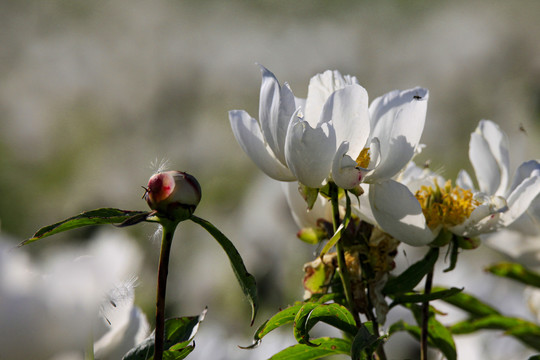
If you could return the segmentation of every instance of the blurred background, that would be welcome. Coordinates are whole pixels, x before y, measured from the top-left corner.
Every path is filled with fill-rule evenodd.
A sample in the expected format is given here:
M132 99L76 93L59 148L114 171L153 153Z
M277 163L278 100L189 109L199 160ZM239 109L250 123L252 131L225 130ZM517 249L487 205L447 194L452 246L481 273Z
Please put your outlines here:
M329 68L356 76L373 99L391 90L422 86L431 90L423 142L428 146L418 158L453 179L460 168L471 170L468 158L468 138L480 119L494 119L509 136L513 169L526 159L538 158L540 127L540 2L534 0L507 2L459 1L445 2L401 1L374 2L364 1L146 1L136 0L96 1L70 0L24 1L4 0L0 2L0 218L2 235L16 243L29 237L39 228L91 208L108 207L145 210L142 187L162 160L168 160L169 169L186 171L197 177L203 189L203 199L196 214L212 222L233 240L260 286L263 307L255 325L301 297L302 265L313 257L314 248L299 241L279 184L265 177L237 145L229 125L227 110L244 109L257 119L260 78L259 63L270 69L282 83L288 82L296 96L305 97L310 77ZM198 314L206 306L210 307L192 358L264 358L292 341L292 334L269 341L278 347L260 351L236 353L236 345L250 344L249 311L226 258L216 242L200 228L186 222L177 230L171 262L167 311L171 316ZM143 224L126 230L146 255L136 291L136 303L142 307L152 324L159 242L152 235L156 228ZM98 229L88 228L49 238L26 249L36 259L50 251L60 251L71 244L91 242Z

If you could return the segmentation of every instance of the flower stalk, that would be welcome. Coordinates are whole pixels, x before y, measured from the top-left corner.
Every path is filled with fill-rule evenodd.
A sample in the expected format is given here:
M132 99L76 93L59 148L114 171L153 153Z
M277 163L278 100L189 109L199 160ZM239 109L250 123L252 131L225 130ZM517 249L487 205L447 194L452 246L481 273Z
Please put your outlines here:
M162 240L159 263L158 270L158 278L156 302L156 314L154 360L162 360L164 350L165 328L165 304L168 270L170 253L174 232L178 223L179 222L170 222L162 221L161 223L163 232L162 233Z
M360 328L361 324L359 313L356 309L355 303L351 291L351 282L345 258L345 252L342 244L339 240L336 244L337 257L340 277L342 281L345 296L349 309L353 316L357 327ZM338 187L332 182L328 184L330 185L329 191L331 199L333 217L333 229L336 233L341 221L339 213L338 192Z
M428 344L429 330L428 326L429 318L429 300L422 303L422 313L421 336L421 360L428 360ZM433 273L434 273L433 269L426 275L426 279L424 289L424 295L428 296L431 292L433 280Z

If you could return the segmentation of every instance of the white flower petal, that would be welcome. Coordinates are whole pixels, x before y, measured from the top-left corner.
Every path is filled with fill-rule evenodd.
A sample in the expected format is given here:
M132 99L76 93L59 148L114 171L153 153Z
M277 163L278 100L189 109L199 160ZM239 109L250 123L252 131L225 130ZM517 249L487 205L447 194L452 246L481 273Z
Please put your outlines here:
M332 71L328 70L323 73L318 74L311 78L308 90L308 94L305 107L305 119L313 128L318 124L322 111L323 106L330 95L335 91L352 84L358 84L357 78L346 75L348 76L343 76L337 71Z
M509 210L502 214L501 218L505 226L509 225L526 211L534 200L540 193L540 175L528 177L520 183L508 197L507 200Z
M412 246L420 246L428 244L433 241L435 236L432 231L428 228L420 205L418 201L406 186L393 180L389 180L379 183L370 185L369 194L369 199L374 217L382 229L397 239Z
M465 190L472 190L474 189L474 185L471 177L468 173L468 172L464 170L460 170L457 177L456 181L456 185L460 187Z
M259 168L269 176L277 180L284 181L293 181L295 178L291 171L276 158L265 143L259 124L254 118L250 117L248 113L242 110L233 110L229 112L229 118L233 132L238 142L244 151Z
M335 134L331 124L326 123L316 128L312 128L309 123L300 119L295 115L293 120L290 125L287 135L285 147L285 153L288 167L300 182L308 187L317 188L321 186L323 182L330 174L332 159L335 152Z
M498 196L489 196L483 193L477 193L473 196L476 200L481 202L481 204L475 208L467 219L463 223L448 229L452 232L458 235L466 237L475 237L482 234L496 231L503 226L501 217L508 208L506 200L502 197Z
M259 119L263 135L267 143L277 158L283 163L285 163L284 150L284 146L286 134L291 117L295 110L295 100L290 88L285 84L282 88L274 74L264 67L260 65L262 73L262 80L260 92L259 115Z
M505 195L509 179L509 166L508 141L506 136L494 122L486 120L481 120L474 133L472 133L469 148L469 157L475 171L480 190L491 195Z
M371 138L378 138L380 142L380 150L381 158L379 166L369 175L370 181L377 181L391 178L407 165L413 156L420 139L424 127L429 94L427 89L415 88L400 92L396 90L386 94L374 100L369 109L372 125L372 133Z
M368 95L366 90L358 84L352 84L338 90L331 94L324 105L322 111L320 123L332 121L336 134L336 143L340 144L345 141L349 141L349 150L352 157L356 158L364 147L369 136L370 130L370 122L368 108Z
M516 171L510 191L511 192L527 178L532 176L536 176L540 175L540 163L535 160L531 160L525 162L520 165Z
M305 98L301 98L295 97L295 102L297 110L298 108L305 109L306 107L306 100Z

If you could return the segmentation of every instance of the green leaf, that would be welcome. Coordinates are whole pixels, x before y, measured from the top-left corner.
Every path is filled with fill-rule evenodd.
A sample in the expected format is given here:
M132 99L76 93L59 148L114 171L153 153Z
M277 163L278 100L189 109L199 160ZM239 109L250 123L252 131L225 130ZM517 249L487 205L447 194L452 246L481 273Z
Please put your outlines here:
M389 280L383 289L383 294L390 295L404 293L414 290L412 289L421 281L424 276L432 270L438 257L439 248L431 248L422 260L419 261L412 265L402 273L396 277Z
M457 358L457 354L455 344L451 332L435 318L434 314L431 315L428 321L428 330L429 334L428 336L431 340L434 346L438 348L444 355L448 360L454 360Z
M341 223L337 229L335 233L329 240L321 251L319 256L322 257L334 246L335 246L337 242L341 239L342 232L345 228L345 224Z
M230 240L219 230L209 222L196 216L192 216L190 219L201 226L211 234L218 242L224 250L229 259L234 272L244 294L247 298L250 304L252 309L251 324L253 324L259 306L256 283L255 279L247 270L239 253Z
M401 331L405 331L412 335L415 339L420 340L421 336L421 330L419 326L411 325L407 323L402 320L400 320L390 326L389 331L389 336L390 336L397 332Z
M520 264L514 263L504 262L490 266L486 270L497 276L504 277L519 281L524 284L529 285L540 288L540 275L536 273L529 270Z
M316 323L323 322L335 327L353 336L356 335L357 331L355 320L352 314L345 306L335 303L329 304L321 304L312 310L307 321L307 327L308 331L314 327Z
M471 295L466 293L461 292L445 298L442 300L465 311L472 315L475 318L482 317L490 315L496 315L500 314L496 309L485 303L481 301L475 297ZM446 290L445 288L439 287L434 287L433 290L434 292Z
M309 340L307 321L313 309L314 309L320 305L316 303L310 302L306 303L300 308L295 317L294 322L293 334L298 343L302 344L306 344L314 346Z
M528 323L525 320L517 318L508 317L501 315L491 315L481 318L472 320L470 319L456 323L450 327L451 331L456 334L468 334L480 330L484 329L501 330L506 330Z
M328 294L314 294L307 300L305 301L312 302L316 302L321 304L324 303L331 302L331 301L339 303L344 300L343 295L341 294L334 293L330 293Z
M540 327L533 323L529 323L514 327L506 331L505 334L512 336L518 339L525 344L532 348L536 350L540 350Z
M112 224L116 224L121 223L130 218L136 216L142 216L145 214L149 214L152 212L122 210L111 208L102 208L84 212L54 224L42 228L35 233L33 237L22 242L19 246L23 246L43 238L65 231L77 228L91 225Z
M311 346L304 344L300 344L294 345L283 350L271 357L270 360L312 360L321 358L325 356L336 354L350 354L351 344L349 341L341 339L324 337L325 338L319 338L312 341L315 346Z
M279 312L273 316L259 327L255 333L254 337L254 341L252 345L240 348L246 349L250 349L254 348L260 344L262 338L273 330L283 325L293 322L299 310L302 308L303 304L296 304L285 309Z
M528 360L540 360L540 354L536 355L534 355L528 358Z
M485 317L477 319L471 319L454 324L450 328L451 331L456 334L466 334L485 329L496 330L503 330L506 334L514 337L531 347L537 350L540 350L540 327L536 324L520 318L508 317L501 315L490 315Z
M294 320L294 326L293 333L298 342L302 344L314 345L310 342L309 331L319 322L324 322L341 330L353 336L355 336L358 330L353 316L348 309L341 305L336 303L328 304L324 304L310 303L308 302L299 310Z
M462 287L461 289L453 287L454 288L435 291L433 291L428 294L409 293L403 294L399 294L394 296L393 301L390 307L392 307L398 304L409 303L419 303L441 299L444 299L459 293L464 289Z
M192 316L168 319L165 322L165 338L164 349L169 351L164 351L164 359L182 359L193 350L194 346L187 346L193 339L198 329L200 323L204 320L207 311L206 309L198 316ZM149 360L153 358L154 350L154 335L153 333L140 344L125 354L122 360ZM170 352L169 356L177 356L175 357L165 357L166 352Z
M164 351L163 356L163 360L180 360L185 358L195 349L195 345L190 345L180 350L170 350Z
M371 322L367 322L362 325L354 339L351 348L351 359L354 360L367 359L371 359L376 345L380 339L374 334ZM367 353L364 357L364 351Z
M312 310L324 304L321 303L334 299L331 293L320 297L315 297L316 301L311 301L304 303L299 303L282 310L263 323L257 330L254 335L254 341L252 345L245 347L240 347L246 349L251 349L257 347L260 343L263 337L277 328L290 323L296 322L297 315L302 309L308 317ZM356 328L353 330L350 326L355 324L351 314L345 309L347 313L343 313L342 306L338 304L330 304L331 308L322 308L314 314L315 318L334 326L342 330L356 333ZM328 314L328 312L338 314L336 317L332 316L330 318L323 316ZM316 324L309 322L310 326L307 331ZM301 326L307 327L308 322ZM295 323L295 328L299 325ZM299 337L302 335L298 333Z

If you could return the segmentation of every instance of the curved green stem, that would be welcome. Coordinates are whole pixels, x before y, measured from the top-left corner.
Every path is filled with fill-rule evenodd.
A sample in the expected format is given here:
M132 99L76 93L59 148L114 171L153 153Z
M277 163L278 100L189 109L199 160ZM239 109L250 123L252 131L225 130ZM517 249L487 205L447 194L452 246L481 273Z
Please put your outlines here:
M357 311L351 291L351 283L349 273L346 265L345 252L342 244L339 240L336 244L337 257L340 277L342 281L345 297L349 308L354 318L358 328L362 325L359 316L359 312ZM337 186L333 183L330 183L330 193L333 215L333 230L336 232L341 222L339 213L338 190Z
M162 360L164 349L165 327L165 306L166 290L170 252L174 233L177 223L167 222L161 222L163 232L158 271L158 278L156 302L156 322L154 348L154 360Z

